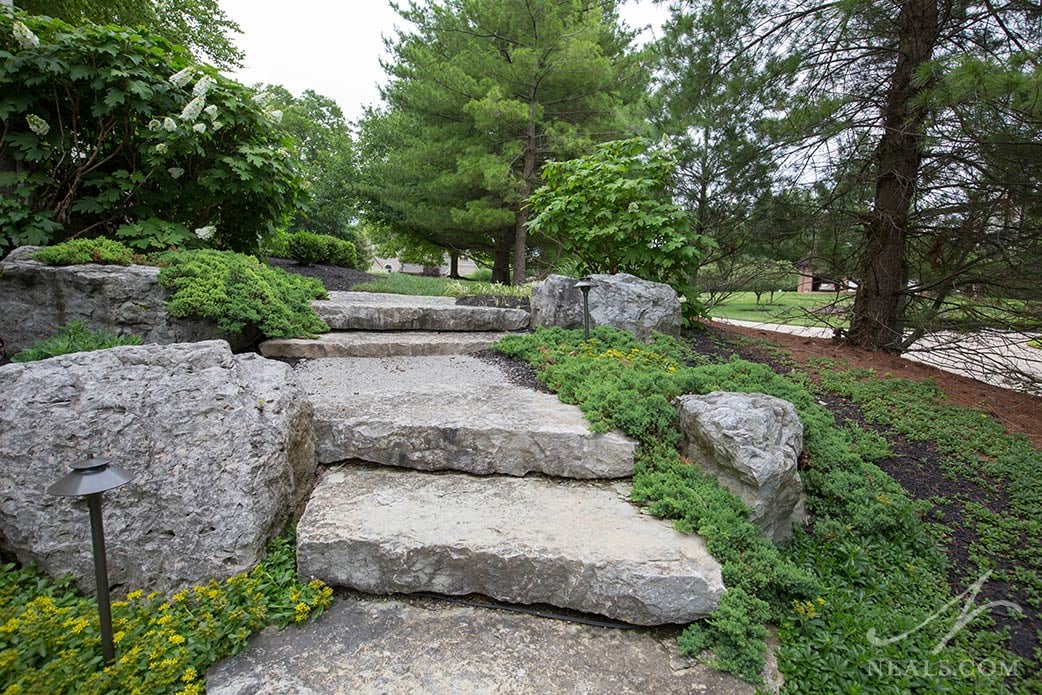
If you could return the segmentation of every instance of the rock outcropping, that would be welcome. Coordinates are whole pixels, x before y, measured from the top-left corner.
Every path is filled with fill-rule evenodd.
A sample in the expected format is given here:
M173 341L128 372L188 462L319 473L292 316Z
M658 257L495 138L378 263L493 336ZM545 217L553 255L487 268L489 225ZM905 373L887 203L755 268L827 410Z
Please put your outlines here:
M679 333L682 321L680 301L675 291L669 285L647 281L632 275L621 273L613 275L591 275L594 286L589 292L589 304L591 327L608 326L632 332L641 340L648 339L652 331L675 335ZM533 288L531 300L531 322L533 327L559 327L573 329L582 328L584 320L582 293L574 287L576 279L558 275L552 275Z
M54 577L72 571L81 589L92 592L93 572L86 504L82 499L50 497L45 488L69 471L68 466L93 455L108 457L136 477L132 482L105 495L103 505L111 584L163 592L247 570L263 556L266 543L309 494L317 466L311 406L287 365L251 355L234 356L225 341L207 341L198 343L113 348L0 367L0 543L24 562L35 561Z
M792 404L779 398L757 393L714 392L707 395L684 395L676 400L680 415L680 425L685 437L683 452L744 502L751 510L751 520L763 529L764 535L775 543L790 538L794 524L802 523L804 516L803 486L797 470L798 459L803 447L803 427Z
M170 293L158 285L159 268L139 265L123 266L90 264L54 267L36 261L31 257L39 248L27 246L13 250L0 264L0 349L8 357L40 340L50 338L60 326L72 321L79 321L95 330L103 330L119 335L137 335L146 343L166 344L219 338L227 340L236 351L245 348L257 338L256 331L232 335L222 333L213 322L178 318L169 315L164 304Z

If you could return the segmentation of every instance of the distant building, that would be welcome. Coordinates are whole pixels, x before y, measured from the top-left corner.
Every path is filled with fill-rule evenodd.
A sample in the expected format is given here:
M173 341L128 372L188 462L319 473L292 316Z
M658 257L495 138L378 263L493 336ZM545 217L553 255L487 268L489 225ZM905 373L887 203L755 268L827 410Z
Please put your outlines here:
M446 253L441 266L423 266L416 264L403 263L396 258L387 258L373 257L369 270L371 272L385 272L389 271L417 275L425 275L438 277L450 275L449 257ZM458 272L462 277L473 273L477 270L477 265L470 257L460 255L458 266Z

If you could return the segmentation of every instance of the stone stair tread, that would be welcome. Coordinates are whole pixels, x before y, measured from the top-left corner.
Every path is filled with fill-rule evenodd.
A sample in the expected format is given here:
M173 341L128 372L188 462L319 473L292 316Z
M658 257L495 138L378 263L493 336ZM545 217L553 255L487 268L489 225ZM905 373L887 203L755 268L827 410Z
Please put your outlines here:
M529 312L519 309L457 305L452 297L435 297L359 292L335 292L328 292L328 299L314 301L312 305L320 317L334 330L367 330L378 331L401 330L458 331L512 331L523 330L529 326Z
M350 593L339 597L321 617L295 630L268 629L250 639L249 648L211 667L205 675L209 695L325 695L358 694L413 695L419 693L510 693L514 695L545 695L549 693L584 693L588 695L692 695L753 695L757 687L679 654L673 635L663 635L661 630L617 630L480 607L456 605L435 599L414 597L386 598Z
M623 483L556 481L543 478L483 477L457 473L434 474L391 468L346 465L329 468L317 486L297 527L297 559L300 576L371 593L434 592L449 595L481 594L518 604L542 603L597 614L639 625L686 623L704 616L714 610L724 590L719 567L698 536L681 534L662 521L645 515L627 501L629 486Z
M525 475L530 472L573 478L618 478L632 475L635 442L619 432L593 433L578 407L562 403L555 396L513 384L499 368L470 356L444 356L436 357L340 358L302 361L294 368L314 407L318 455L321 463L358 459L377 463L430 470L459 470L479 474Z
M258 347L262 355L271 358L383 357L396 356L432 356L466 354L488 349L497 341L510 334L505 332L475 331L444 332L426 331L338 331L324 334L315 339L273 339L265 341Z

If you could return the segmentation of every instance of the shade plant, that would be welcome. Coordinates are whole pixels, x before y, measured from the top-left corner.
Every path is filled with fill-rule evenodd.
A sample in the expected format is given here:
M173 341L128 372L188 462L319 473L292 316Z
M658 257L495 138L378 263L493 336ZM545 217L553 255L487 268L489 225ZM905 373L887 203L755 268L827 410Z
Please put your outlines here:
M0 231L0 245L43 244L79 236L123 236L140 250L156 250L195 238L226 249L255 250L260 235L268 234L287 219L303 195L300 176L294 167L287 137L277 129L278 113L266 110L250 89L222 76L214 67L195 63L183 49L146 30L87 24L76 28L58 20L15 12L0 12L0 113L4 126L0 141Z

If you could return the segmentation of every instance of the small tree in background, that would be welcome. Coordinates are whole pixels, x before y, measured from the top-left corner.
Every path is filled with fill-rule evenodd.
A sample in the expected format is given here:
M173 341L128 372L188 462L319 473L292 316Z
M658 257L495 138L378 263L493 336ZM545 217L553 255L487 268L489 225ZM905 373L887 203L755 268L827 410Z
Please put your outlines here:
M255 251L259 238L285 223L302 198L301 179L289 151L290 140L274 126L280 114L266 111L248 88L220 76L215 68L193 63L184 50L153 34L109 26L73 27L59 20L0 12L0 116L4 124L0 150L0 246L49 243L77 236L118 235L141 250L181 244L196 238L226 249Z
M704 238L691 232L686 213L673 203L667 188L675 166L667 153L649 146L649 142L640 138L602 143L590 155L567 161L546 163L541 174L546 183L527 200L531 210L530 229L555 240L580 261L585 272L630 273L646 279L667 283L693 299L693 275L706 242Z

